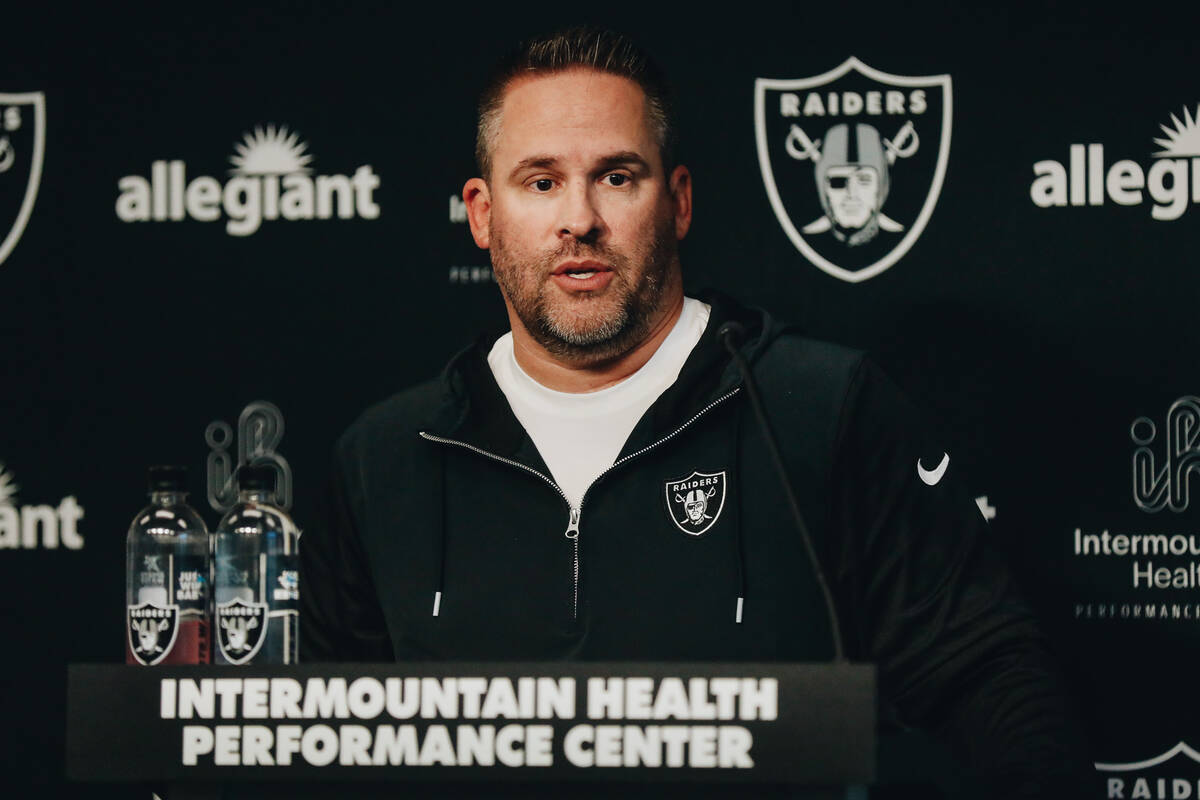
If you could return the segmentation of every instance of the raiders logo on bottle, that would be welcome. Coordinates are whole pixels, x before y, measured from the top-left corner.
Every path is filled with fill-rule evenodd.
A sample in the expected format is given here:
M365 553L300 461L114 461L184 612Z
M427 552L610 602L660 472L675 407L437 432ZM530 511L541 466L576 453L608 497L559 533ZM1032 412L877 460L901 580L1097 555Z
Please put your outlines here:
M142 665L156 665L169 655L175 643L179 629L179 605L172 605L161 607L147 602L127 607L127 629L131 651L135 659Z
M268 618L268 609L266 603L249 603L239 598L216 606L217 641L220 653L229 664L245 664L259 652L265 640Z

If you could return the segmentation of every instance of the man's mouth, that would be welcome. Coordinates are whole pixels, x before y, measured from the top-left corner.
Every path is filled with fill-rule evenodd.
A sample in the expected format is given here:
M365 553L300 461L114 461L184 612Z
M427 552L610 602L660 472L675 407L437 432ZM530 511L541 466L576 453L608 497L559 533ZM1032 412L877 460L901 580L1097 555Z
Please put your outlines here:
M571 261L562 263L554 270L553 275L560 275L577 280L585 280L601 272L611 272L611 267L600 262L588 260L589 261Z
M551 275L552 280L561 288L572 293L579 292L589 293L600 290L607 286L614 274L611 266L595 260L572 260L561 263L557 266Z

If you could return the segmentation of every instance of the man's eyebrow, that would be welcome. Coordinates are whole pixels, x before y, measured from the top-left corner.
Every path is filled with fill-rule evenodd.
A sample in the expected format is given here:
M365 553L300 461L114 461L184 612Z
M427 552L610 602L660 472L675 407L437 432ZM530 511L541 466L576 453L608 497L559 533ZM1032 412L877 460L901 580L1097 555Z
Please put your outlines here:
M598 162L605 167L610 167L624 165L636 166L648 171L651 165L638 153L631 151L624 151L602 157Z
M648 171L651 165L639 153L632 151L622 151L603 156L598 159L598 165L602 168L609 168L624 165L635 166ZM533 168L546 168L555 166L559 161L559 157L547 154L539 154L520 160L513 169L511 175L523 170Z
M513 168L512 172L515 173L521 170L529 168L543 168L552 166L558 162L558 157L551 155L534 155L522 160Z

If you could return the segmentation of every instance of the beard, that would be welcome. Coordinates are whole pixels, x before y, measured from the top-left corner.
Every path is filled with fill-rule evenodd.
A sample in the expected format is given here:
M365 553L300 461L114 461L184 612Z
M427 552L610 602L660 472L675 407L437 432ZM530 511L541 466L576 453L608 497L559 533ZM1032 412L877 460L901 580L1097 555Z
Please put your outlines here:
M501 227L494 227L490 251L493 268L504 295L529 334L552 356L568 363L596 364L622 356L644 341L656 319L678 255L673 218L658 221L650 241L627 254L580 238L569 238L556 250L534 254L523 254L509 244ZM610 283L598 292L565 293L548 278L557 265L568 259L595 259L613 268Z

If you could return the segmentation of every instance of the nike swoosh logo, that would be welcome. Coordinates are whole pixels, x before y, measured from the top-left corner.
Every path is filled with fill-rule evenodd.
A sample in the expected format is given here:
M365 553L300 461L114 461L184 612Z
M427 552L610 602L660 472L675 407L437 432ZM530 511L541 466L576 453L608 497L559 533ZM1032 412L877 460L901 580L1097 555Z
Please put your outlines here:
M948 466L950 459L948 454L944 453L943 458L937 467L932 470L927 470L923 468L919 458L918 460L917 469L919 477L926 485L933 486L939 483L943 476Z

